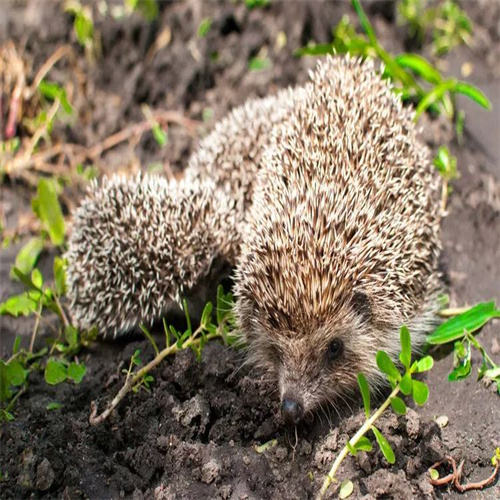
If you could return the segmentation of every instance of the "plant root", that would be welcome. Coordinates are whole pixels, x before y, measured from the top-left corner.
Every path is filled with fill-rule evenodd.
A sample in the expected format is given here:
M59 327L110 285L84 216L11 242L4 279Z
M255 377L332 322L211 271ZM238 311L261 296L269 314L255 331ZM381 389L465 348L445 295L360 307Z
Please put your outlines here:
M464 460L461 461L458 467L454 458L450 456L446 456L444 461L437 462L429 469L436 469L442 465L445 462L451 465L453 472L444 477L436 479L430 479L429 481L432 486L441 486L447 484L453 483L454 487L460 492L464 492L472 490L480 490L492 484L495 480L500 467L500 461L497 461L493 472L489 477L481 481L464 484L460 482L463 470Z

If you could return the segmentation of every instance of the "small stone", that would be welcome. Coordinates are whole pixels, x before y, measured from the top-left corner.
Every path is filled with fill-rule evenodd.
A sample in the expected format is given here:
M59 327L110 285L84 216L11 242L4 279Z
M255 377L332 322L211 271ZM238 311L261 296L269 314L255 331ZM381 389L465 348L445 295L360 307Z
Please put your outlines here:
M222 485L220 489L219 490L219 495L222 499L223 500L228 500L231 496L233 490L231 485Z
M211 483L218 477L220 473L220 466L215 460L211 460L202 466L201 473L201 481L207 484Z
M157 448L162 451L166 451L169 448L170 442L169 438L166 436L159 436L156 441Z
M243 456L242 461L243 459L243 462L247 465L249 465L251 461L249 457L247 456Z
M420 418L418 414L409 407L406 414L406 427L408 435L411 439L415 440L419 436L420 426Z
M278 461L282 462L283 461L286 459L288 453L286 448L282 447L277 447L275 451L275 455Z
M301 455L306 456L311 454L312 452L312 446L310 442L306 440L301 440L299 443L298 447L298 451L299 455Z
M449 421L448 417L445 415L444 415L437 417L435 420L437 424L438 424L440 428L443 428L447 426Z
M55 477L51 464L47 458L44 458L37 468L36 479L36 488L42 491L46 491L51 488Z

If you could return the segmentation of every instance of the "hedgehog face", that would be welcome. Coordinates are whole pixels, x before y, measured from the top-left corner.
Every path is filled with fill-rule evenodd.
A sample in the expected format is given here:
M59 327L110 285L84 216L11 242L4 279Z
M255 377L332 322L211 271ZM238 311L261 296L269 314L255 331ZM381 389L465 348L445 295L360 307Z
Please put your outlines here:
M324 405L347 404L357 387L357 374L361 371L367 374L373 373L376 369L374 361L376 350L383 347L376 343L377 336L376 330L371 324L372 318L369 300L363 292L354 292L349 303L337 310L335 316L326 321L311 318L295 317L274 311L270 313L265 311L252 299L241 298L238 305L240 324L250 348L251 361L273 374L278 383L281 401L282 414L286 422L296 424L308 413L314 412Z

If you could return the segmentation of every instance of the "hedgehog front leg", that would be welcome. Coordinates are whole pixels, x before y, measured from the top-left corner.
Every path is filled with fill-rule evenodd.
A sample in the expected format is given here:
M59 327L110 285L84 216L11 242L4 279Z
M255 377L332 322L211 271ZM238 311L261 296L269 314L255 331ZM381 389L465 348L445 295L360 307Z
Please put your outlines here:
M102 185L92 184L86 197L75 213L72 233L69 240L67 281L71 312L80 328L89 328L95 325L103 335L115 335L131 330L141 322L149 324L169 310L187 294L199 287L215 262L233 262L239 245L234 202L207 182L170 182L158 176L139 176L132 178L117 176L103 180Z

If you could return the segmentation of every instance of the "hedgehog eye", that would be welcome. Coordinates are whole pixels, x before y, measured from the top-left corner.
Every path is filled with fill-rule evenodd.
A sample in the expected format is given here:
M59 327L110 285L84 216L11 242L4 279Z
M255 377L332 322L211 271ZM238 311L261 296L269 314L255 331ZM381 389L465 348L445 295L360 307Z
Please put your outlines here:
M332 362L339 358L342 355L344 348L343 342L339 339L335 339L330 342L330 343L327 350L327 355L328 361Z

